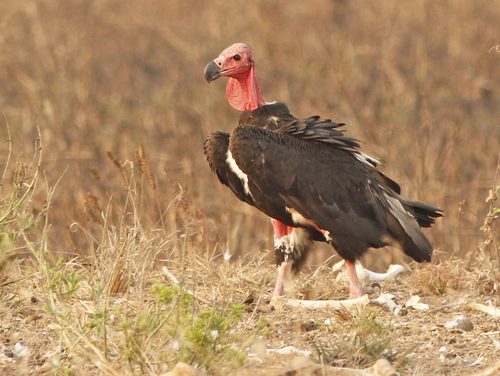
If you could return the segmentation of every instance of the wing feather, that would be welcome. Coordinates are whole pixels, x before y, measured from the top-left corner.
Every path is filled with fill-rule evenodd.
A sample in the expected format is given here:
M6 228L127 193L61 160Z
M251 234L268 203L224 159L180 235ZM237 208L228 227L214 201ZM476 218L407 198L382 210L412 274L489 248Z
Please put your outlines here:
M267 198L293 209L315 223L316 227L330 232L336 244L337 251L344 257L350 258L360 255L370 246L377 247L382 246L381 235L386 229L386 224L381 215L383 209L378 201L374 200L370 188L369 173L364 165L348 152L340 147L334 148L326 144L319 144L296 138L288 134L250 126L238 126L231 135L230 150L239 167Z

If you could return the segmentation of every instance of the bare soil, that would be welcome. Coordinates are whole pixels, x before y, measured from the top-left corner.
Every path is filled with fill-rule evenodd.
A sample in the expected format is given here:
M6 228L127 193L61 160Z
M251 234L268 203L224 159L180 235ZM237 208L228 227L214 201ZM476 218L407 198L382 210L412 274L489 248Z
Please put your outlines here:
M468 375L490 368L500 360L500 326L497 318L467 306L472 302L493 306L500 306L498 294L490 290L495 282L494 276L485 270L466 270L460 261L440 265L431 265L403 274L394 282L382 282L382 292L393 294L397 303L403 306L411 295L420 295L422 303L429 305L429 310L405 308L396 317L387 308L371 305L359 310L342 312L285 307L271 309L267 300L272 290L272 282L275 272L273 266L207 264L202 272L204 276L201 280L188 282L186 287L195 289L200 307L220 304L213 298L229 292L230 300L250 302L243 317L231 332L245 339L246 358L243 367L227 369L223 364L209 374L225 375L277 375L292 370L303 356L320 363L320 357L332 366L359 368L366 368L365 357L355 355L356 351L361 351L360 340L369 343L378 337L389 342L379 356L389 358L402 375ZM0 313L1 340L0 369L5 375L53 375L70 366L79 374L92 375L106 374L94 364L87 364L78 356L78 352L68 347L61 349L61 329L57 321L48 314L38 291L35 277L13 281L7 275L4 279L4 297ZM314 274L302 273L295 280L295 296L300 299L314 291L320 294L330 290L329 299L345 299L348 292L347 282L341 278L336 281L329 268L323 267ZM468 317L473 325L473 330L447 329L444 324L460 315ZM86 303L79 298L69 305L81 315L87 314L85 307L93 305L90 301ZM143 304L137 295L129 294L127 298L130 305L140 310ZM435 281L448 281L441 294L435 293ZM292 346L290 354L279 354L280 349ZM113 297L117 302L124 301L122 293ZM149 279L161 279L161 274L157 273ZM345 348L340 356L339 348Z

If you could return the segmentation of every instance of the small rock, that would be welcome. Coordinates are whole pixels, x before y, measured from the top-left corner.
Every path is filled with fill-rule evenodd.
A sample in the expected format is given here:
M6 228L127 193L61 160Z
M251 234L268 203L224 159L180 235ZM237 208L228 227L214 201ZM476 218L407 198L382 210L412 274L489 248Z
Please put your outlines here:
M373 366L372 368L375 373L375 375L380 376L391 376L398 375L398 374L387 359L379 359Z
M406 302L405 307L413 308L419 310L428 310L429 308L430 307L426 304L420 302L420 297L416 295L412 296L411 295L410 299Z
M303 331L310 331L318 329L321 326L312 319L310 319L306 321L301 323L301 327Z
M450 329L460 329L465 331L469 331L473 330L473 325L470 319L463 315L461 315L445 323L445 328Z
M14 347L14 353L18 358L22 358L28 355L30 351L29 350L26 346L24 346L19 342L17 342Z
M198 374L194 368L188 364L183 362L178 362L175 366L172 371L163 374L160 376L198 376Z
M219 332L216 330L212 330L210 333L211 337L215 339L217 339L219 336Z
M334 324L337 320L333 318L327 318L326 320L325 318L324 324L328 326L330 325L334 325Z

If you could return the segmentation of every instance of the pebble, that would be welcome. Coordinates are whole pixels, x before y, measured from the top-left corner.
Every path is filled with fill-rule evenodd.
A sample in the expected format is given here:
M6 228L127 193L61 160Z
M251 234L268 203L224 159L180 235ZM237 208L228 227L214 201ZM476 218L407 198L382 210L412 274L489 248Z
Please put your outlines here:
M420 297L416 295L412 296L411 296L409 300L406 302L405 307L412 308L419 310L427 310L429 309L429 305L425 304L420 302Z
M198 376L197 372L193 367L188 364L183 362L178 362L175 366L172 371L163 374L160 376Z
M450 329L460 329L465 331L469 331L473 330L473 324L471 320L467 317L463 315L461 315L445 323L445 328Z

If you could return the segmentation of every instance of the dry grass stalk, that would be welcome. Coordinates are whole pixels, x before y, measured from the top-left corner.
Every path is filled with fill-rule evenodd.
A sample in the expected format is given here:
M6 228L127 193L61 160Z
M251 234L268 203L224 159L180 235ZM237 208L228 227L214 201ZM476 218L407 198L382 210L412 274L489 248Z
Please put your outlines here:
M74 242L73 237L72 237L70 228L67 228L66 231L66 237L69 244L74 253L79 254L78 249L75 243Z
M87 195L87 202L90 203L92 213L94 213L94 215L97 219L97 223L101 224L103 223L102 216L103 213L98 203L98 202L97 198L89 193Z
M122 166L120 162L114 157L112 153L108 151L107 153L108 157L113 163L117 168L121 170L122 168Z
M90 171L93 177L98 181L100 181L100 176L98 172L95 168L92 168Z
M500 317L500 309L491 306L487 306L483 304L475 303L468 303L471 308L477 309L490 315L497 321Z
M92 220L94 222L98 224L100 224L102 223L102 219L100 218L99 214L94 212L94 211L91 207L88 199L85 199L84 202L84 208L88 218Z
M108 157L118 169L119 169L121 173L127 189L129 188L130 181L129 177L125 168L125 162L120 162L114 157L112 153L108 151L107 153Z
M134 157L137 164L136 166L138 170L140 175L142 175L143 171L142 166L142 161L140 157L138 152L136 150L134 153Z
M5 163L5 167L3 173L2 172L2 177L0 181L0 193L3 186L5 178L6 172L7 174L7 169L10 163L10 160L12 152L11 135L10 130L10 126L7 118L5 114L5 113L2 112L5 120L6 125L7 137L6 142L8 145L8 150L6 159Z
M156 186L153 175L152 174L149 165L145 156L145 153L143 143L141 142L139 146L139 157L141 162L141 166L143 166L145 170L148 177L149 182L153 190L156 190Z

